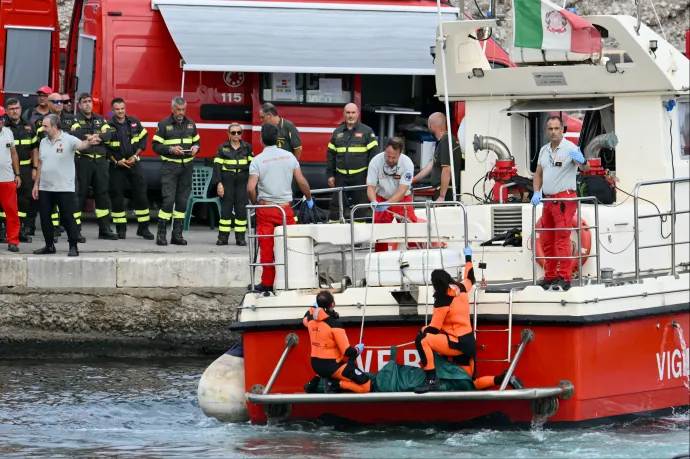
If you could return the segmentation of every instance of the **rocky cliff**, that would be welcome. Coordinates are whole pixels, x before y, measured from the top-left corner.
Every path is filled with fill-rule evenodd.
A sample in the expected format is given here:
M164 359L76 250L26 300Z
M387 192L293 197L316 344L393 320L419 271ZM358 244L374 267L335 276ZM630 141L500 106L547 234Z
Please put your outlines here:
M650 1L640 0L642 4L642 18L645 23L660 33L662 28L669 42L681 50L685 50L685 31L688 27L690 16L690 7L687 0ZM634 0L568 0L566 7L576 7L579 15L612 14L624 14L635 16L636 7ZM504 47L509 47L512 34L512 19L511 2L506 0L499 0L499 12L505 13L507 17L506 25L498 31L494 31L494 35ZM62 46L66 43L74 0L58 0ZM472 0L466 0L467 12L479 18L478 10ZM489 0L477 0L483 12L488 11ZM559 5L561 1L556 0Z

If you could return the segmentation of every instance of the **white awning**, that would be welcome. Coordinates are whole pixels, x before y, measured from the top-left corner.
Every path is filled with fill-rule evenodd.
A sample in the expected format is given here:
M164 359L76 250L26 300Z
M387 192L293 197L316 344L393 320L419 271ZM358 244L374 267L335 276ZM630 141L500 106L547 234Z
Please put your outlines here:
M613 105L613 99L599 98L597 99L572 99L568 100L556 99L534 100L522 101L508 108L501 111L510 114L515 113L538 112L575 112L599 110Z
M200 0L152 0L152 8L160 10L167 27L184 61L184 69L190 71L228 71L351 74L434 75L434 65L429 49L435 44L438 15L435 7L254 1ZM444 21L456 20L458 10L448 7L443 16Z

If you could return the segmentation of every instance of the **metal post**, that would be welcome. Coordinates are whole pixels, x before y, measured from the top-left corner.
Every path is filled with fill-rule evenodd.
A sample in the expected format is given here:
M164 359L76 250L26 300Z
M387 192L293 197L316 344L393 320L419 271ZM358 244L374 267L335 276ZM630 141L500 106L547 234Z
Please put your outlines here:
M510 379L513 374L514 370L527 343L531 342L534 338L534 333L529 329L524 329L521 334L521 342L519 346L514 359L508 369L503 381L498 391L504 391L508 384Z
M408 208L407 206L403 206L404 220L404 234L405 246L405 250L409 250L408 233L408 220L409 222L408 215Z
M251 210L252 209L247 209L247 216L248 214L247 222L248 240L249 262L251 263L255 261L252 251L252 241L257 241L259 240L252 236ZM250 265L250 283L252 289L254 289L255 283L255 278L254 273L255 267ZM258 242L256 250L258 251ZM255 216L256 214L256 210L254 210Z
M536 286L537 282L536 275L537 277L537 271L536 267L537 263L536 258L536 206L532 206L532 232L531 236L532 248L532 264L533 284L531 284Z
M263 392L263 396L269 393L284 363L291 348L297 345L299 340L296 334L291 333L286 336L285 343L286 341L286 346L271 376Z
M634 244L635 254L634 252L635 260L635 280L639 282L640 276L640 267L639 252L640 248L639 235L639 199L638 197L640 184L639 186L639 182L635 187L633 191L633 195L634 199L633 203L634 209Z
M511 356L512 332L512 323L513 303L514 291L522 288L512 288L509 292L509 303L508 301L509 306L508 329L508 349L507 360L510 364L511 360Z
M289 278L288 273L288 260L287 235L286 214L285 210L281 206L277 206L280 210L282 214L283 238L284 265L284 275L285 291L289 290L288 283L289 283L288 278Z
M339 212L339 218L341 223L345 223L344 213L343 194L343 187L341 187L338 191ZM351 217L352 219L352 215L351 213Z
M360 205L355 205L351 210L350 218L351 240L351 270L352 278L353 285L356 285L356 279L355 272L356 268L355 257L355 244L354 240L355 233L354 220L356 211Z
M426 230L427 240L426 252L427 268L429 267L430 261L431 242L430 233L431 229L431 225L430 218L431 220L430 211L430 207L431 205L429 200L426 200L425 202L427 226L427 232ZM426 281L427 275L424 271L424 277ZM430 272L429 275L430 277Z
M671 224L670 234L671 240L671 273L674 277L676 275L675 250L676 243L675 230L676 213L675 198L675 188L676 182L672 180L671 185L671 214L669 219Z
M477 313L478 305L478 293L481 289L482 290L486 288L483 286L475 286L474 295L474 300L473 329L473 333L476 341L477 326L478 322L477 316L479 314ZM510 340L509 343L510 345Z
M183 68L182 75L181 90L180 97L184 97L184 93L185 75L186 73L184 69Z
M596 256L596 283L599 284L600 282L601 260L600 259L600 244L599 237L600 239L599 224L599 218L598 205L596 201L594 202L595 224L595 234ZM591 254L591 248L590 251Z
M580 287L584 285L584 279L582 271L582 247L581 232L582 228L581 209L581 199L577 199L577 221L578 225L577 234L578 265L579 283Z

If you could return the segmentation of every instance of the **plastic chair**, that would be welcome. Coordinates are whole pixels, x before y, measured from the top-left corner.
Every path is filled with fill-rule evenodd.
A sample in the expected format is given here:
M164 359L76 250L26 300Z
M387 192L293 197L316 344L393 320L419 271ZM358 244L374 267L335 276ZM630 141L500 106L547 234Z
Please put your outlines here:
M217 207L219 218L221 214L221 203L219 197L211 198L207 197L213 174L213 167L195 166L194 165L190 198L189 198L184 221L184 231L188 231L192 215L193 206L197 203L215 203ZM209 210L209 229L215 229L215 216L213 212Z

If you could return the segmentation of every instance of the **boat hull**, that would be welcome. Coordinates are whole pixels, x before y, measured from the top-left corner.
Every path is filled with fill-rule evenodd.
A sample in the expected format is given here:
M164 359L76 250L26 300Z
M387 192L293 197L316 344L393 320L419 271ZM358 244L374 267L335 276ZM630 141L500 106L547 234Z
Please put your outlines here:
M689 353L685 345L690 327L690 312L662 313L644 317L587 324L570 324L565 321L530 323L529 318L514 316L510 348L512 357L519 346L522 329L531 329L535 339L526 346L514 372L528 388L557 386L563 379L571 382L575 389L571 399L536 403L530 400L488 401L415 401L415 394L410 393L409 401L376 403L329 403L277 405L248 404L249 416L253 423L265 423L269 418L309 421L337 421L370 424L461 423L491 419L497 422L517 423L532 422L536 413L556 423L593 421L633 414L651 412L687 406L689 402ZM246 392L261 390L270 378L286 346L286 334L295 332L300 342L290 350L270 392L274 394L304 393L303 385L314 376L310 364L308 335L304 326L285 326L268 330L260 328L245 329L243 336ZM381 349L366 348L358 362L364 371L377 371L389 360L390 350L386 347L412 342L423 322L422 318L404 325L387 325L385 319L366 324L363 340L367 346L385 347ZM478 353L477 376L499 374L510 365L506 362L482 361L506 359L508 352L508 333L480 331L507 328L506 323L480 324L477 340ZM398 348L397 363L417 366L419 359L413 344ZM346 329L351 344L359 342L359 325L351 322Z

